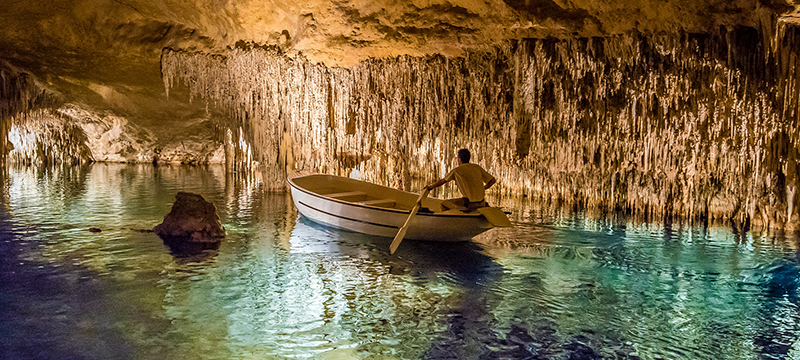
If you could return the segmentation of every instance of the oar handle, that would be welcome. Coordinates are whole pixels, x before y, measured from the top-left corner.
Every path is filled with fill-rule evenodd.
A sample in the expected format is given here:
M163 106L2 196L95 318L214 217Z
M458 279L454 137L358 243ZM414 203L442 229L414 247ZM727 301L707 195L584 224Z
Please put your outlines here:
M424 188L422 192L418 198L416 204L421 206L422 201L425 199L431 190L430 189L426 187L427 188Z

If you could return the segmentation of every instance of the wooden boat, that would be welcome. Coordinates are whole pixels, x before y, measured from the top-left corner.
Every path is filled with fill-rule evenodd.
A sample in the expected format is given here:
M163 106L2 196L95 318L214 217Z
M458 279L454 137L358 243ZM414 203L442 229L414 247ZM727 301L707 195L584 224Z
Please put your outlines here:
M372 235L387 237L394 237L407 219L418 198L417 194L390 188L367 182L338 176L317 174L296 177L289 180L290 188L294 203L302 215L321 224L341 229ZM465 241L492 228L492 224L481 213L466 213L456 210L442 211L442 199L426 198L421 205L433 212L418 212L411 221L404 239L434 241Z

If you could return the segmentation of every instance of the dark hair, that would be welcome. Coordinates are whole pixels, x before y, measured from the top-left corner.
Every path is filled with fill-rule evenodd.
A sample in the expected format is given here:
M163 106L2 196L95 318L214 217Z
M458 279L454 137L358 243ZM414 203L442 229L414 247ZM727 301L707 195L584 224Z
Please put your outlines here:
M457 153L458 158L460 159L462 163L469 163L471 156L469 150L465 149L459 149Z

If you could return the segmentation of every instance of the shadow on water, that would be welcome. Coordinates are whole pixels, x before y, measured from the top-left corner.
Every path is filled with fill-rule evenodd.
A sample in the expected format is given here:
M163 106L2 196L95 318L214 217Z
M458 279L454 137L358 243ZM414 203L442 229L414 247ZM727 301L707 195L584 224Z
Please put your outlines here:
M171 243L166 244L170 253L176 261L177 263L182 264L193 262L205 262L214 259L219 253L220 244L218 242L213 246L182 243Z
M395 255L389 255L390 238L374 237L330 228L316 223L300 215L297 221L300 228L308 227L325 234L336 244L335 253L347 254L356 249L367 249L370 260L389 266L391 274L408 277L426 287L440 279L457 289L456 294L448 299L440 325L444 330L437 333L419 357L426 359L478 359L487 358L510 359L599 359L604 357L595 347L600 346L582 333L559 334L559 325L547 318L536 321L513 321L509 326L497 314L497 306L504 301L503 283L510 272L493 257L486 254L485 245L470 241L453 243L404 240ZM513 289L510 291L542 291L542 279L534 276L528 278L525 289ZM629 348L616 354L619 358L638 359Z
M381 263L390 266L390 273L396 275L410 274L423 277L434 277L438 276L459 286L470 288L480 287L497 277L502 275L502 266L496 263L492 257L485 254L481 246L473 242L431 242L408 240L402 242L395 255L389 254L389 247L393 239L368 235L335 229L315 222L299 214L296 222L300 225L315 229L323 233L331 234L330 237L338 246L336 250L346 254L355 249L365 249L369 251L370 259Z
M786 234L780 232L772 239L772 243L781 243L793 245L795 249L794 253L787 252L782 259L776 259L770 264L762 265L760 270L763 274L758 285L765 290L765 297L777 300L764 302L758 304L760 316L768 325L754 337L753 342L759 349L762 357L779 359L791 356L792 347L798 340L797 326L800 322L800 316L797 312L787 313L784 309L788 303L795 309L800 308L800 260L800 250L797 233Z
M787 331L800 321L800 317L797 313L791 314L781 314L781 307L776 304L783 303L791 303L796 308L800 307L800 302L798 298L798 286L800 286L800 267L797 263L781 262L775 262L766 272L761 284L767 291L766 295L773 298L782 300L778 302L768 302L761 305L759 311L769 325L754 338L754 345L758 346L763 357L768 358L784 358L789 355L793 345L798 339L798 335L788 336L793 331Z
M192 242L177 240L162 239L165 245L169 250L170 254L180 263L193 262L200 262L211 259L218 255L221 242L206 243Z
M135 351L126 339L126 334L106 320L114 316L109 304L113 302L106 296L107 289L95 278L92 272L80 266L62 264L57 267L45 262L32 261L25 255L35 251L36 244L27 240L25 234L13 229L4 216L0 223L0 292L0 359L90 359L131 358ZM88 333L95 339L90 345L80 342L64 341L64 334L77 334L84 335ZM60 303L64 297L83 299L69 304ZM64 276L65 268L69 269L71 276Z
M400 261L404 262L409 269L416 269L416 271L439 274L449 281L465 288L481 288L494 281L498 276L502 276L503 271L502 266L496 263L493 258L483 253L482 247L472 242L457 242L451 243L435 242L407 241L402 250L398 250L397 254ZM386 239L387 249L391 239Z
M426 268L439 271L463 288L464 292L449 308L446 318L446 329L434 339L422 358L429 359L602 359L602 355L592 347L592 341L582 334L572 335L565 341L558 332L558 324L551 321L538 321L534 323L513 322L506 328L495 312L498 302L496 290L506 271L492 258L483 254L481 246L472 242L466 242L450 247L446 244L430 243L419 243L408 257L425 260L416 262ZM534 288L542 286L541 279L531 277L529 286ZM620 353L620 358L631 359L639 358ZM450 256L436 255L446 253Z
M394 256L389 254L390 238L375 237L327 228L300 215L297 223L326 232L334 232L346 240L339 242L340 249L351 247L377 249L370 253L372 259L391 266L390 272L395 275L409 275L420 281L430 282L434 279L441 279L460 289L460 294L449 303L445 315L445 330L432 340L427 350L422 353L424 359L532 358L551 358L547 356L534 357L537 353L531 350L535 346L546 347L560 342L555 336L557 324L545 324L536 329L528 330L524 324L512 325L507 333L499 334L496 329L498 324L492 311L494 306L493 290L507 271L492 257L485 254L483 246L474 242L429 242L405 240ZM587 345L588 341L577 336L574 341L564 347L570 358L591 359L601 357ZM548 354L538 351L539 355Z

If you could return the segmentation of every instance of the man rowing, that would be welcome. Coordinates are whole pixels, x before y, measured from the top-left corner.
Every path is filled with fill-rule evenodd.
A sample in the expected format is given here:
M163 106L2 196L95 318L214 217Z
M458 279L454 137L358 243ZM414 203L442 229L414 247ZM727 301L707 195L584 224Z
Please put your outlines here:
M446 209L456 209L467 212L472 212L479 208L488 206L485 200L485 190L489 188L496 183L496 179L480 166L469 162L471 157L469 150L465 149L460 149L457 153L458 166L453 169L442 178L432 184L426 185L426 189L432 190L454 180L463 197L444 201L441 206Z

